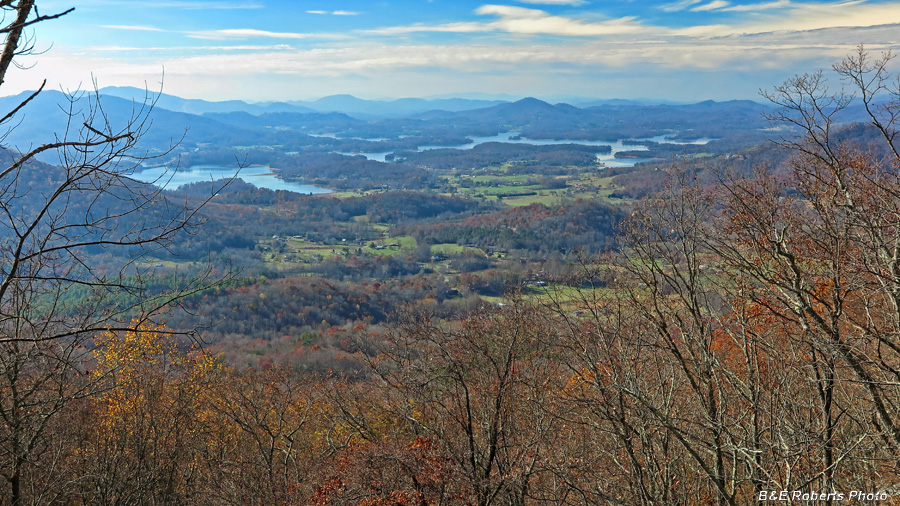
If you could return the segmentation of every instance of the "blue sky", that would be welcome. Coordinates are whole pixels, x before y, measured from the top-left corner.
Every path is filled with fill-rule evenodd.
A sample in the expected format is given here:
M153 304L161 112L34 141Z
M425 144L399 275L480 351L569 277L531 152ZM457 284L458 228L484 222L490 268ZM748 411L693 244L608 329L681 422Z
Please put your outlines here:
M42 15L76 6L73 14L37 25L34 41L43 54L19 61L28 69L13 73L4 87L4 95L36 87L44 77L55 88L90 87L92 78L101 86L157 86L162 78L166 93L193 98L259 101L307 99L345 92L364 98L421 97L482 93L554 98L569 96L682 100L758 98L758 90L779 84L794 74L825 68L863 44L873 53L900 47L900 1L876 0L805 1L797 0L515 0L484 2L465 0L68 0L48 0L39 4Z

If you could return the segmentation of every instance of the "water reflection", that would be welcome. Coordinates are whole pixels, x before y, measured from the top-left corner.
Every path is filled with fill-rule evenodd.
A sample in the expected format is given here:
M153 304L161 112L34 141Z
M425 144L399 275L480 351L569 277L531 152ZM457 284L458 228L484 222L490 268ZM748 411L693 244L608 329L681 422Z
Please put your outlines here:
M662 135L649 138L628 140L628 144L623 144L621 140L615 142L582 140L564 140L534 139L522 137L517 132L505 132L493 136L477 137L471 137L472 142L463 145L449 146L426 145L417 147L418 152L437 149L456 149L465 150L472 149L478 145L489 142L499 142L515 144L546 145L553 145L572 144L590 146L610 146L612 150L610 153L597 153L598 161L608 167L629 167L639 163L649 161L653 158L616 158L615 154L622 151L647 151L647 145L638 143L642 141L670 144L685 145L704 145L713 139L706 138L684 141L674 140ZM347 155L362 155L371 160L385 162L386 156L394 151L379 152L341 153Z
M280 179L268 166L252 166L244 168L238 173L237 168L214 165L199 165L183 169L179 168L176 172L165 166L149 167L133 174L132 178L141 181L155 184L166 189L176 189L182 185L199 182L207 182L230 178L236 175L242 180L259 188L265 188L273 190L284 190L308 194L330 193L332 190L312 185Z

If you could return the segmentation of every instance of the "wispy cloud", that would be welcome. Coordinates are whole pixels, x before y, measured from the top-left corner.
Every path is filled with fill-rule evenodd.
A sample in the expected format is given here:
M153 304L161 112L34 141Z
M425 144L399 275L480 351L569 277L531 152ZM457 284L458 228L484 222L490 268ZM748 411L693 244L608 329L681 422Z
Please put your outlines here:
M374 35L396 35L423 32L441 32L464 33L487 32L493 29L483 23L473 22L457 22L438 25L415 24L404 26L394 26L367 30L363 30L362 33Z
M780 0L758 4L736 5L721 9L722 11L735 12L743 12L762 11L767 10L787 7L791 5L790 0Z
M253 51L258 52L286 50L293 50L293 46L286 44L272 44L270 45L234 45L200 46L146 47L126 46L93 46L86 48L86 52L90 53L103 52L140 52L148 54L183 54L190 51L197 52L209 52L226 51L230 52L239 51Z
M226 46L211 44L186 48L135 49L111 46L103 50L61 54L59 50L41 56L39 68L62 82L90 78L87 68L110 84L133 84L136 79L157 80L164 67L169 93L201 93L261 98L277 93L289 99L303 82L307 93L351 92L362 83L385 94L409 94L419 90L451 92L467 87L489 89L501 82L505 89L527 89L530 83L546 78L550 90L562 90L569 86L582 86L593 75L599 89L606 89L603 79L618 75L623 82L642 79L648 83L646 89L666 93L659 85L666 81L669 88L700 97L707 93L734 94L734 85L750 89L750 93L778 81L770 76L759 82L745 79L768 72L807 72L839 60L860 41L860 28L834 28L802 32L772 31L724 37L675 36L652 29L655 36L627 37L579 38L566 41L519 41L517 45L488 43L486 38L454 44L383 44L368 38L349 43L297 48L287 44ZM892 40L896 35L896 27L888 25L865 30L871 40ZM689 75L696 89L684 88L660 77L667 72ZM715 75L724 75L722 68L730 74L742 71L745 81L703 81ZM892 48L888 45L867 44L867 48L876 52ZM722 27L722 33L733 33L738 27ZM640 92L623 84L624 93ZM345 89L334 83L349 83Z
M286 51L295 49L291 45L285 44L273 44L271 45L240 45L218 46L204 46L191 48L191 49L203 51L277 51L279 50Z
M871 3L866 0L848 0L839 2L791 3L772 2L755 6L765 6L769 9L784 7L776 13L761 13L752 20L742 23L687 27L676 31L678 35L693 37L728 36L747 34L758 34L779 31L796 33L805 31L835 28L866 28L900 23L900 2ZM743 7L742 11L749 11L751 6L734 6Z
M358 12L352 11L339 10L335 11L313 10L307 10L306 13L320 15L325 15L348 16L354 16L359 14Z
M266 38L273 39L300 39L323 38L337 38L338 36L331 34L301 33L287 32L272 32L265 30L257 30L253 28L229 28L222 30L211 30L200 32L193 32L187 33L187 36L193 39L205 39L214 40L237 39Z
M292 8L292 19L277 19L276 8L271 16L253 16L253 22L238 12L189 12L176 9L257 9L275 0L155 0L79 0L78 5L103 6L94 11L124 9L128 16L94 17L87 30L103 26L89 48L79 41L55 44L53 51L36 60L42 73L69 80L90 70L101 76L153 78L163 69L187 89L219 94L232 83L242 79L250 96L260 97L258 89L284 82L285 90L294 90L303 79L334 92L332 77L358 87L370 82L412 83L424 89L440 83L435 74L469 86L468 80L494 87L493 76L522 76L503 83L526 87L527 83L546 78L563 87L590 80L587 76L643 76L656 87L663 82L658 76L667 71L709 76L740 72L752 77L771 69L786 75L822 68L844 56L863 40L870 51L898 50L897 26L900 22L900 0L663 0L653 6L638 0L609 1L575 0L485 0L459 18L457 9L440 11L449 1L426 4L420 0L397 0L402 5L429 5L427 19L413 9L390 17L395 25L375 26L366 14L354 19L359 29L332 33L313 33L334 16L351 16L360 13L339 10L337 1L320 10L310 2L309 10ZM183 14L170 26L154 13L141 10L162 8ZM724 78L697 87L730 89ZM174 37L138 37L164 31ZM67 49L66 58L52 56ZM571 79L559 79L563 75L579 76ZM143 41L155 47L138 47Z
M627 17L598 22L586 22L568 17L551 15L545 11L521 7L498 5L485 5L478 8L475 12L480 15L488 15L497 17L497 21L485 22L462 22L437 25L425 25L419 24L370 30L366 33L389 35L420 32L442 32L465 33L501 31L514 34L531 35L594 36L613 35L644 32L646 29L632 17Z
M753 12L753 17L729 23L710 25L698 25L676 28L646 24L635 16L623 17L598 21L577 19L571 16L553 15L544 10L515 6L491 4L483 5L475 10L476 15L495 18L487 21L465 21L437 24L416 24L384 27L353 32L357 35L399 35L421 33L451 33L464 34L497 32L521 35L600 38L627 35L658 38L677 37L698 38L728 36L741 36L778 31L796 32L843 27L866 27L900 23L900 1L884 3L872 3L868 0L844 0L836 2L794 3L790 0L776 0L755 4L734 4L726 0L713 0L703 3L699 0L686 0L661 7L671 12L678 10L696 12ZM191 32L187 36L200 39L236 39L259 38L295 39L352 39L354 34L293 33L242 28ZM313 14L348 15L353 13L341 11L323 11L309 10ZM122 29L154 29L149 27L110 25ZM549 0L557 2L570 2L573 0Z
M685 10L697 4L701 3L702 0L682 0L679 1L659 6L660 9L666 12L677 12Z
M151 51L158 48L131 47L129 46L92 46L87 48L87 52L88 51L92 53L105 52L114 52L137 51Z
M709 3L691 8L691 11L697 12L710 11L714 10L721 9L730 5L730 2L722 0L715 0Z
M662 43L649 41L638 43L632 41L613 44L593 41L572 45L552 46L533 44L514 47L484 44L440 45L356 45L337 48L295 49L246 53L223 53L189 56L174 56L147 63L120 63L113 67L106 65L99 69L103 73L134 73L138 71L152 74L164 65L167 75L201 76L244 75L264 75L268 74L330 77L354 75L369 75L407 69L441 68L469 74L475 73L522 69L525 62L530 70L565 64L586 68L628 68L634 65L653 65L661 68L678 69L712 70L728 65L733 69L751 70L789 64L811 58L831 60L846 52L846 45L798 44L773 37L758 40L752 46L743 40L720 39L701 44L690 41Z
M642 32L645 28L635 21L633 17L622 18L599 22L585 22L567 17L550 15L544 11L532 9L495 5L487 5L479 8L476 12L482 15L490 15L499 16L499 20L489 24L493 27L510 33L525 34L545 34L575 36L593 36Z
M165 30L159 28L147 26L129 25L100 25L104 28L120 30L143 31L161 32Z

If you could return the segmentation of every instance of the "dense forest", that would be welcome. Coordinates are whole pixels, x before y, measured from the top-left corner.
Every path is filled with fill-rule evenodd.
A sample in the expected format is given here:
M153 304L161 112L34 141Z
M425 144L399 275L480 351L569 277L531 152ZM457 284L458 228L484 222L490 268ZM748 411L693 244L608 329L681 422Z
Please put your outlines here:
M897 96L890 55L873 56L861 48L832 68L846 90L830 96L824 74L798 76L766 93L769 104L735 102L653 106L630 104L578 107L532 99L498 103L441 102L448 110L421 111L418 101L397 102L411 114L377 115L375 106L356 104L364 114L327 113L290 104L239 111L164 95L123 106L115 95L87 94L83 108L63 110L67 126L48 138L55 94L42 91L4 98L6 136L0 155L0 505L316 505L320 506L533 505L740 505L758 502L900 504L900 155L895 144ZM203 180L172 188L138 180L147 163L179 159L184 164L262 164L284 180L319 184L331 192L317 195L256 187L239 178ZM33 51L22 30L64 15L40 16L31 1L4 3L5 54ZM627 167L600 163L613 147L576 141L602 141L627 146L615 156L650 160ZM167 145L165 128L180 122L201 137ZM509 142L467 142L509 132ZM523 143L524 138L566 142L542 145ZM12 61L0 57L0 82ZM384 162L359 153L384 153Z

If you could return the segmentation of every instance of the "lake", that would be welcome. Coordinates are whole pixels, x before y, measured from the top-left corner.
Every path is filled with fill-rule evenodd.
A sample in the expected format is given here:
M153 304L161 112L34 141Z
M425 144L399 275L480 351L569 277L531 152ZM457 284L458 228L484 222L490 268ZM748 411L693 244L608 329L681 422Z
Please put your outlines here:
M471 149L480 144L488 142L498 142L518 144L547 145L573 144L591 146L610 146L612 150L610 153L597 153L598 161L608 167L629 167L641 162L646 162L652 160L651 158L616 158L615 154L622 151L646 151L648 146L642 145L624 144L620 141L612 142L580 140L558 140L532 139L523 137L512 140L519 134L515 132L505 132L494 136L478 137L471 137L472 141L467 144L452 146L439 146L427 145L418 147L417 151L423 151L437 149ZM637 139L632 141L643 141L683 145L691 144L702 145L712 140L707 138L688 141L678 141L667 139L664 135L645 139ZM346 155L363 155L368 159L382 162L387 161L385 157L394 151L378 152L342 153Z
M131 177L136 180L155 184L167 189L174 189L186 184L230 178L236 174L237 168L214 165L199 165L184 169L180 168L174 172L169 168L164 166L146 168L134 173ZM251 166L243 169L237 175L242 180L259 188L266 188L272 190L284 190L307 194L316 194L329 193L333 190L302 183L282 180L267 166Z
M598 162L608 167L629 167L638 163L653 160L649 158L615 158L616 153L622 151L643 151L648 149L645 145L624 145L621 141L613 142L578 140L552 140L523 138L509 139L518 135L514 132L506 132L494 136L480 137L471 137L472 143L455 146L420 146L417 151L448 148L459 149L471 149L480 144L488 142L499 142L519 144L546 145L574 144L592 146L610 146L613 150L609 153L597 153ZM148 167L131 175L135 180L156 184L164 188L173 189L183 185L198 182L217 180L234 176L237 168L214 165L198 165L172 172L166 166ZM251 166L245 168L238 174L239 178L252 185L273 190L284 190L307 194L316 194L329 193L333 190L306 184L282 180L268 166ZM675 144L705 144L712 139L699 139L687 142L670 140L662 136L645 139L636 139L651 142ZM394 151L373 153L340 153L347 155L362 155L369 159L384 162L386 156Z

